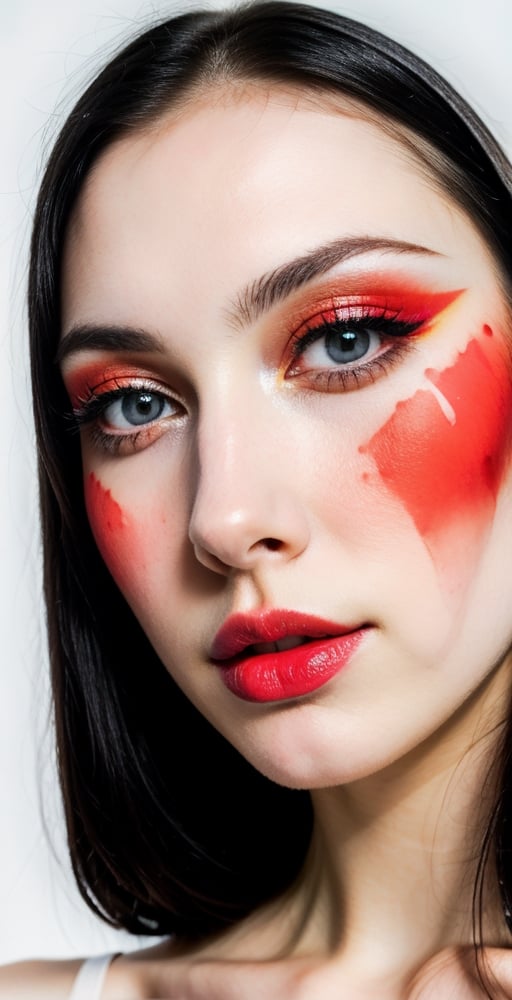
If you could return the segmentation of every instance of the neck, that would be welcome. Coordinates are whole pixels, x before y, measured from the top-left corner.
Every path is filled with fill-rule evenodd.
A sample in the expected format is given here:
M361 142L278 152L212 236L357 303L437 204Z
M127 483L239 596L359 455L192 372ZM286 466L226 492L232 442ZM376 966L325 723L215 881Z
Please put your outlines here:
M504 727L493 706L506 704L504 671L491 678L485 691L473 696L446 726L404 758L375 775L345 786L314 791L315 827L311 851L294 899L299 928L293 948L299 953L311 953L324 947L324 954L356 972L372 969L375 976L406 976L444 946L473 944L473 895L483 837L495 797L497 768L493 766ZM503 919L492 862L483 883L483 903L487 944L509 944L508 932Z

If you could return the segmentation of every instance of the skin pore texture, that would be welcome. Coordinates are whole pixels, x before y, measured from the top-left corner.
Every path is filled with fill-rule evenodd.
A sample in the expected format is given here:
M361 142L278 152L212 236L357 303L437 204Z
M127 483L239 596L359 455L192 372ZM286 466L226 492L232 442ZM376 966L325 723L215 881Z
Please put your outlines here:
M472 883L482 824L494 791L485 780L508 707L508 650L512 637L510 411L509 319L495 263L475 228L399 141L362 116L312 106L292 93L255 87L211 102L198 102L153 129L117 141L93 168L72 218L64 260L62 372L81 431L86 505L94 537L108 567L166 667L197 707L262 773L287 786L312 789L316 830L302 877L287 893L215 940L185 951L166 943L112 964L110 990L145 980L160 995L253 998L259 996L372 998L429 997L431 978L453 976L458 996L480 996L455 949L470 947ZM333 640L323 636L313 688L269 701L269 685L293 672L293 654L275 643L270 609L317 617L359 637L340 667L323 674ZM253 692L232 690L223 676L234 655L265 678ZM489 941L500 949L510 942L491 887L485 893ZM237 652L218 663L214 641L226 628ZM254 634L250 647L236 648L240 618ZM426 962L447 947L448 962L420 977Z

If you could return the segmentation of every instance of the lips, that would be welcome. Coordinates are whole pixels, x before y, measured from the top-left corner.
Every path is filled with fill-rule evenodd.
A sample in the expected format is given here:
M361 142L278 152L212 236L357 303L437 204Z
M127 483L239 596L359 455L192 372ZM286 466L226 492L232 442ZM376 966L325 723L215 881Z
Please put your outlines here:
M271 609L254 615L235 614L228 618L215 637L211 651L211 659L220 672L221 679L233 693L244 700L264 702L295 698L310 693L325 684L348 663L368 628L365 624L351 627L298 612Z

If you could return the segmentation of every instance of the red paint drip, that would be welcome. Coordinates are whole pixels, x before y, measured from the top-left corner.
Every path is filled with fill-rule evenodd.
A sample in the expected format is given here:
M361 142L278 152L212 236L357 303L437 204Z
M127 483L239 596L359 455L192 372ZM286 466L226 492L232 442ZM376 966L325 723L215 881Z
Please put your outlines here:
M94 511L94 518L95 524L101 524L102 532L110 533L118 530L124 526L124 519L122 510L119 504L113 498L109 489L105 489L93 473L91 473L88 480L89 486L87 493L88 506L91 505Z
M427 389L418 390L410 399L398 403L392 416L361 451L371 456L386 487L403 503L430 549L444 526L465 511L471 511L472 517L492 517L508 451L510 435L508 429L512 398L510 377L502 353L487 342L485 351L475 337L459 357L455 364L441 372L430 369L424 373L442 395L453 412L454 421L444 412L435 394Z
M127 538L126 533L128 522L118 502L113 498L110 490L105 488L92 472L85 481L85 493L86 505L90 523L99 550L106 564L117 582L121 583L125 575Z

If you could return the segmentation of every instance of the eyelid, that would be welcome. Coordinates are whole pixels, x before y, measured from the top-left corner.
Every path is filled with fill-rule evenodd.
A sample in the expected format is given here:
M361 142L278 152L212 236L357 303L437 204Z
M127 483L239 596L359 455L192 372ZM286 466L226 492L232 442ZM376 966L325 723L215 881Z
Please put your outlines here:
M376 317L383 319L395 320L400 318L401 308L390 309L388 305L384 306L378 305L372 300L367 303L359 298L353 301L343 300L339 302L332 301L320 306L316 312L304 320L301 325L291 333L294 338L299 338L303 330L310 331L329 323L334 323L341 320L354 321ZM413 318L412 322L422 322Z
M465 289L463 288L435 291L418 283L412 284L396 275L384 276L367 276L365 287L362 283L363 276L357 275L357 282L362 291L353 292L347 279L343 290L339 278L336 285L331 282L330 286L318 289L314 295L310 295L300 308L293 312L289 322L290 336L298 335L305 324L310 325L314 316L331 311L345 311L354 317L358 311L375 310L408 322L428 323L458 299Z
M82 380L75 387L75 394L71 401L74 416L79 419L89 411L95 408L104 410L113 402L132 392L147 392L165 399L170 403L183 408L184 404L177 392L162 384L154 378L139 374L123 374L112 376L104 377L98 382L92 385Z
M363 307L355 311L353 310L346 314L340 309L324 311L317 314L291 335L291 349L295 359L303 355L309 346L340 327L346 326L347 329L359 327L381 335L382 339L393 340L400 337L412 337L426 329L422 320L414 320L402 319L396 314L392 314L385 311L367 310Z
M144 367L130 364L123 364L96 360L82 365L73 370L63 372L63 378L70 401L73 409L81 406L94 396L98 396L111 390L128 390L131 386L135 389L146 389L169 396L178 397L180 395L157 379L152 372L146 371Z
M182 405L181 393L174 387L156 377L153 371L147 371L143 366L116 364L111 361L100 362L95 360L70 371L63 372L63 378L73 411L79 410L96 399L104 401L107 395L115 396L130 391L145 391L156 393Z
M282 379L294 388L324 392L345 392L366 387L386 375L415 349L414 342L419 334L424 334L430 329L433 309L405 310L395 303L390 307L389 299L375 303L375 297L365 297L365 302L359 297L347 304L346 297L342 306L331 300L324 306L316 309L291 335L286 354L286 369L281 371ZM325 342L330 338L348 333L371 335L379 341L373 351L345 361L340 358L316 357L315 345Z

